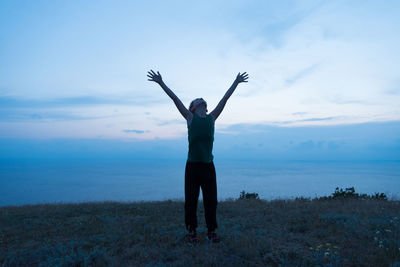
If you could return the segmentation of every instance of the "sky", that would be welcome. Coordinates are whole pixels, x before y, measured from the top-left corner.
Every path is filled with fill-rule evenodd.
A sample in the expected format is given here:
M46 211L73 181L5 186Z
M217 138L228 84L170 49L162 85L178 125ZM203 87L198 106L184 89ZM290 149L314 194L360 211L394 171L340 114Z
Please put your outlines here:
M187 106L193 98L202 97L207 101L209 112L213 109L233 82L238 72L249 72L249 82L238 86L216 123L216 135L220 137L221 148L228 155L229 149L249 145L248 155L258 155L257 149L274 140L267 148L277 156L296 148L303 152L297 157L302 158L311 147L320 148L326 158L332 158L332 151L343 145L342 155L354 150L354 157L364 158L366 151L372 151L369 158L400 159L400 68L399 1L196 1L191 2L183 1L8 1L0 1L0 143L3 147L0 157L6 158L22 151L25 143L40 144L53 150L66 142L87 143L96 151L95 147L129 143L140 151L159 151L157 143L163 142L168 147L180 147L186 150L187 126L173 103L157 84L147 81L147 70L160 71L165 82Z

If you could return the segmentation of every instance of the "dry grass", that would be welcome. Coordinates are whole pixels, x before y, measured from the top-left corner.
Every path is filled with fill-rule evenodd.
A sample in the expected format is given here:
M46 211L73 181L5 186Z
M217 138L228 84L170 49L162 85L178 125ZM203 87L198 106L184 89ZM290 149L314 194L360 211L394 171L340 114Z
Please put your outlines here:
M234 200L219 201L217 215L219 227L218 231L223 241L219 244L206 243L205 236L204 210L200 201L198 210L200 243L196 245L188 244L185 237L186 231L184 225L184 203L180 201L142 202L125 203L115 202L33 205L0 208L0 262L5 266L158 266L224 265L235 266L249 265L254 266L308 266L312 265L331 266L383 266L398 265L400 260L400 201L348 199L310 200L306 199L266 201L254 199Z

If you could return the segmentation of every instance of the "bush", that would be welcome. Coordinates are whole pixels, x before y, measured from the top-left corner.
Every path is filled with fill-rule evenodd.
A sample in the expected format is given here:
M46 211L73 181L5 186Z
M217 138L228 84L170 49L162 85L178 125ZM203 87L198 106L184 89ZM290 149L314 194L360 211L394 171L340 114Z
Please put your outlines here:
M354 187L345 188L345 190L341 189L343 188L336 187L335 191L330 195L332 196L316 198L320 200L337 199L367 199L384 200L388 200L388 199L385 193L376 193L371 195L363 194L356 193Z
M345 188L345 190L341 189L343 188L336 187L335 191L329 196L317 197L316 200L321 200L342 199L367 199L384 200L388 200L388 199L385 193L376 193L371 195L363 194L356 193L354 187ZM244 190L240 192L240 195L238 199L260 199L258 193L246 193ZM301 201L308 201L312 200L310 198L300 197L296 197L296 200Z
M239 200L240 199L259 199L259 197L258 193L246 193L245 191L241 191L240 194Z

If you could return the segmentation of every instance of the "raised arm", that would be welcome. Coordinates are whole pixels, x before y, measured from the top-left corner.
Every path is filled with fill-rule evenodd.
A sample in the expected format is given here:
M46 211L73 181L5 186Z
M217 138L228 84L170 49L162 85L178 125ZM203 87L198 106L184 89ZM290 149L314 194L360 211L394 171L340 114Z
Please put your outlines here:
M243 82L247 82L248 76L249 75L245 72L241 74L239 72L235 80L231 86L220 101L216 107L210 114L214 119L215 120L217 119L223 110L227 101L231 95L232 95L239 83Z
M158 71L157 70L157 74L152 70L148 72L149 81L153 81L159 84L161 87L165 92L174 102L177 108L182 115L186 120L191 119L192 115L193 116L191 112L185 107L181 101L167 86L164 82L163 83L162 77Z

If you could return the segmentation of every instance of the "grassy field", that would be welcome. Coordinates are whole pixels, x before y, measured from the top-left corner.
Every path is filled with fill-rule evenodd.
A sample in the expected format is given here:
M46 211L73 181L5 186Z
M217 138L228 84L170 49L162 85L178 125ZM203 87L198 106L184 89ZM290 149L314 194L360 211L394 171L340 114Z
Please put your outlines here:
M335 198L283 200L268 201L251 198L225 200L219 202L217 211L218 229L222 241L218 244L208 243L205 239L206 232L203 207L200 201L198 210L200 243L193 245L188 243L185 236L186 232L184 225L184 205L183 201L135 202L124 203L116 202L101 202L70 204L50 204L0 208L0 263L4 266L187 266L195 265L226 266L379 266L400 266L400 201L356 198Z

